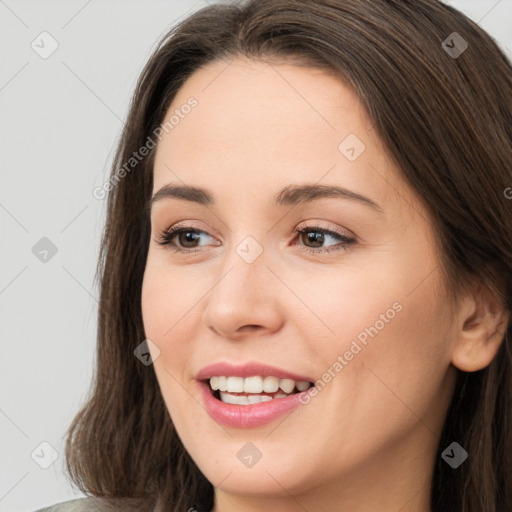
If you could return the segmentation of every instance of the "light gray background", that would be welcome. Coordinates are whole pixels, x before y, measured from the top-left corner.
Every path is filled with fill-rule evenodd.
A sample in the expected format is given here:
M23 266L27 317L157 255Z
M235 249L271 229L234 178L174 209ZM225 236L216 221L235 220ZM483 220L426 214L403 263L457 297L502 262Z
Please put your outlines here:
M129 1L125 0L29 1L0 0L0 157L2 184L0 190L0 216L2 239L2 263L0 267L1 352L0 425L0 512L25 512L82 495L72 489L63 472L64 433L88 392L93 369L96 326L97 290L92 286L106 202L95 199L91 190L107 181L114 147L118 139L137 77L159 38L180 18L206 5L206 0ZM512 0L453 0L447 2L465 13L487 30L512 59ZM36 258L31 249L43 237L49 238L57 248L57 253L45 263ZM58 50L44 60L31 48L32 40L48 50L50 42L37 37L45 30L58 42ZM48 447L39 447L45 441L58 452L58 459L46 470L34 461L45 462L50 454Z

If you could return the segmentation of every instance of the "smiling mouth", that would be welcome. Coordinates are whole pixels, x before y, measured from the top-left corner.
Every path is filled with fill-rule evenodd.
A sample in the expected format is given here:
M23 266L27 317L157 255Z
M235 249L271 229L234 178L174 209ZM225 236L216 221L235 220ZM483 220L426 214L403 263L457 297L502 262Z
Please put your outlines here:
M226 404L241 405L250 405L288 397L306 390L315 385L311 381L295 381L291 379L281 379L269 376L263 377L255 376L246 378L217 376L209 378L204 381L208 386L214 398Z

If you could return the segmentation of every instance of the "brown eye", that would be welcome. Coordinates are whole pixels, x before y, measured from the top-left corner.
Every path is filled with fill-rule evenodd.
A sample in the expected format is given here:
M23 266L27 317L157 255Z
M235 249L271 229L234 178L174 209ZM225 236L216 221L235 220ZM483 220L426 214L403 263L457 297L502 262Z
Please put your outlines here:
M306 247L309 244L313 244L313 247L321 247L324 242L325 234L317 231L317 232L308 231L304 231L300 233L301 240L305 243Z
M190 231L181 231L175 235L179 243L182 247L196 247L195 243L199 240L199 236L196 232Z
M210 236L207 232L190 227L174 227L172 228L161 232L157 241L160 245L165 246L177 252L196 252L201 249L196 249L201 246L197 244L202 235ZM175 243L175 238L178 242L178 244Z
M316 226L309 226L301 229L297 229L296 233L300 236L296 237L301 241L301 244L306 252L317 253L336 251L345 249L356 242L356 239L337 232ZM337 244L331 245L324 248L322 247L326 240L330 238L336 239L340 242Z

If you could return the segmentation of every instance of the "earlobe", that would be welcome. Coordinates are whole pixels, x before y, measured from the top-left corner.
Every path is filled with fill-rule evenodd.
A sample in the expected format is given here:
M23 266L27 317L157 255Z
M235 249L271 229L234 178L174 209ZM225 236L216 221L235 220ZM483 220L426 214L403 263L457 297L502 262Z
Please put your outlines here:
M461 306L455 343L452 354L452 364L461 370L467 372L472 372L480 370L488 366L492 361L498 352L504 337L510 319L509 312L502 307L490 291L480 286L476 294L470 298L466 298Z

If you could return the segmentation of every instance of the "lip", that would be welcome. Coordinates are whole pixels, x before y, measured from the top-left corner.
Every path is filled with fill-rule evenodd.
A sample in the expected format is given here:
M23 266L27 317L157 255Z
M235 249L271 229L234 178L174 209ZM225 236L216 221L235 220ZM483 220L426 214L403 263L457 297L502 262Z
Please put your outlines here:
M210 378L214 376L236 376L240 377L261 376L274 376L281 379L291 379L297 381L308 381L314 383L314 379L308 376L303 376L289 372L279 368L256 362L248 362L242 365L234 365L224 362L218 362L207 366L200 370L196 376L197 380L202 381Z
M256 362L249 362L242 365L234 365L224 362L218 362L202 368L196 376L206 410L215 421L226 426L240 428L250 428L267 424L290 412L299 406L304 404L301 400L312 388L289 396L285 398L272 399L270 401L246 405L228 404L223 402L215 397L207 380L214 376L235 376L239 377L262 376L274 376L281 379L291 379L297 381L304 381L315 382L311 377L292 373L279 368Z
M203 381L197 381L201 391L205 407L210 416L217 422L226 426L240 428L249 428L256 427L267 424L273 421L287 413L292 411L299 406L304 404L301 400L301 396L305 396L311 388L307 390L291 395L285 398L279 398L264 402L246 405L228 404L221 401L215 398L208 382Z

